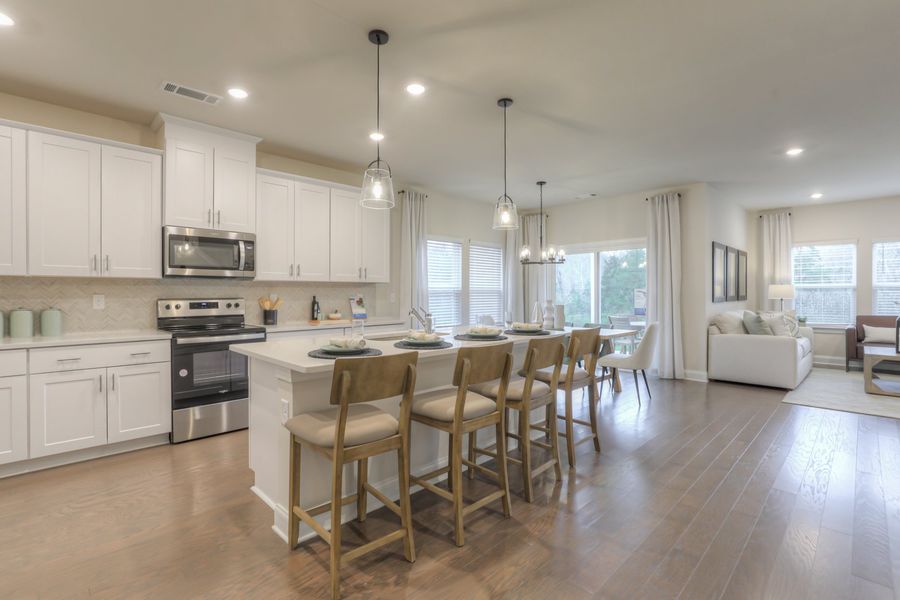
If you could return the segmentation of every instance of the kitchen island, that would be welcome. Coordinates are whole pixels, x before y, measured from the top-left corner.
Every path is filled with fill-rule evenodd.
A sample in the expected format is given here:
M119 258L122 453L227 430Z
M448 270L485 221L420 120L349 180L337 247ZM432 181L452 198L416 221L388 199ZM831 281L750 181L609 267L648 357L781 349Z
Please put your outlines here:
M290 433L282 425L287 419L298 414L328 408L334 361L309 357L308 353L326 343L328 336L304 339L290 339L232 346L231 350L250 358L249 461L256 478L252 489L274 512L273 530L287 542ZM451 348L419 351L416 393L450 386L457 353L460 347L507 343L506 341L488 342L455 341L450 334L443 338L453 344ZM447 462L448 437L432 428L413 425L411 430L410 461L412 473L417 474L435 470ZM308 452L302 456L301 501L303 506L315 506L330 500L331 464L319 454ZM368 480L393 500L399 497L396 459L386 454L370 459ZM367 336L367 343L387 355L408 352L394 347L394 343L405 335L405 331ZM521 367L530 336L511 336L507 339L514 344L515 368ZM346 466L343 480L345 495L355 491L356 470L352 464ZM397 417L400 399L388 399L375 404ZM479 445L493 443L493 432L486 429L479 435ZM344 508L343 522L355 517L355 504ZM312 535L312 531L302 524L300 538ZM381 506L373 497L369 503L370 511ZM318 517L327 528L329 518L327 513ZM551 334L562 338L562 331Z

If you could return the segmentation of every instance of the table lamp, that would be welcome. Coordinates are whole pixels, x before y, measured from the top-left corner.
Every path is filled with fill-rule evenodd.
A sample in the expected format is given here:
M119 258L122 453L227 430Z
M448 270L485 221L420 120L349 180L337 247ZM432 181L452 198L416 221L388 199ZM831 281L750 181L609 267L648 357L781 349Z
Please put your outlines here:
M793 285L789 284L769 284L768 289L768 300L781 300L781 312L784 311L784 299L793 300L795 297L795 290Z

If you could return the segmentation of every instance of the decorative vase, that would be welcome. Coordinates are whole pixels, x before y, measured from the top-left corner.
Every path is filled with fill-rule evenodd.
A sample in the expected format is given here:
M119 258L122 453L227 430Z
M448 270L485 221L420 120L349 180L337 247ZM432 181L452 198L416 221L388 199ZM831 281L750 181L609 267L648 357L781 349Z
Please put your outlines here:
M555 315L555 308L552 300L547 299L545 303L543 310L542 319L542 325L543 329L548 330L554 328Z

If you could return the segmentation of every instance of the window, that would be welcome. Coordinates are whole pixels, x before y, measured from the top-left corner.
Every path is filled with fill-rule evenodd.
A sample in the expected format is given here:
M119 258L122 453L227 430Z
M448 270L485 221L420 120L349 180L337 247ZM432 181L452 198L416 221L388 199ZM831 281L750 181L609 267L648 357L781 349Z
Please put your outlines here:
M792 252L793 284L796 292L795 308L798 315L807 317L809 324L847 324L853 321L856 313L856 244L840 243L833 244L799 245L793 247Z
M596 253L575 253L567 255L565 264L557 266L556 277L556 290L555 299L557 304L564 304L566 320L579 326L594 320L593 311L595 259Z
M463 244L458 242L429 239L427 243L428 289L428 310L433 315L435 326L451 326L461 323L462 307L462 262Z
M504 307L503 251L499 245L441 239L428 239L427 244L428 284L428 303L436 326L445 327L475 323L479 317L489 315L497 323L503 323Z
M480 317L489 316L497 323L504 323L504 310L503 253L500 246L469 243L469 272L468 276L469 288L469 314L468 323L476 323Z
M900 315L900 241L873 243L873 313L883 315Z

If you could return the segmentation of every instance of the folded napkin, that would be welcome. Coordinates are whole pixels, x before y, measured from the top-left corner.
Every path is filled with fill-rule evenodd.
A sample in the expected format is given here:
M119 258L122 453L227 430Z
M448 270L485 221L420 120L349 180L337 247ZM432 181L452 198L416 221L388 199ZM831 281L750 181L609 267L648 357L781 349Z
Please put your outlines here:
M419 341L438 341L442 337L435 333L426 333L422 331L410 330L407 336L408 339Z
M483 335L498 335L503 331L499 328L490 326L473 326L468 329L468 334Z
M360 337L343 337L341 338L332 338L328 341L330 345L342 348L364 348L366 345L366 341Z
M512 325L512 329L516 330L529 331L536 331L541 330L543 324L537 323L515 322Z

